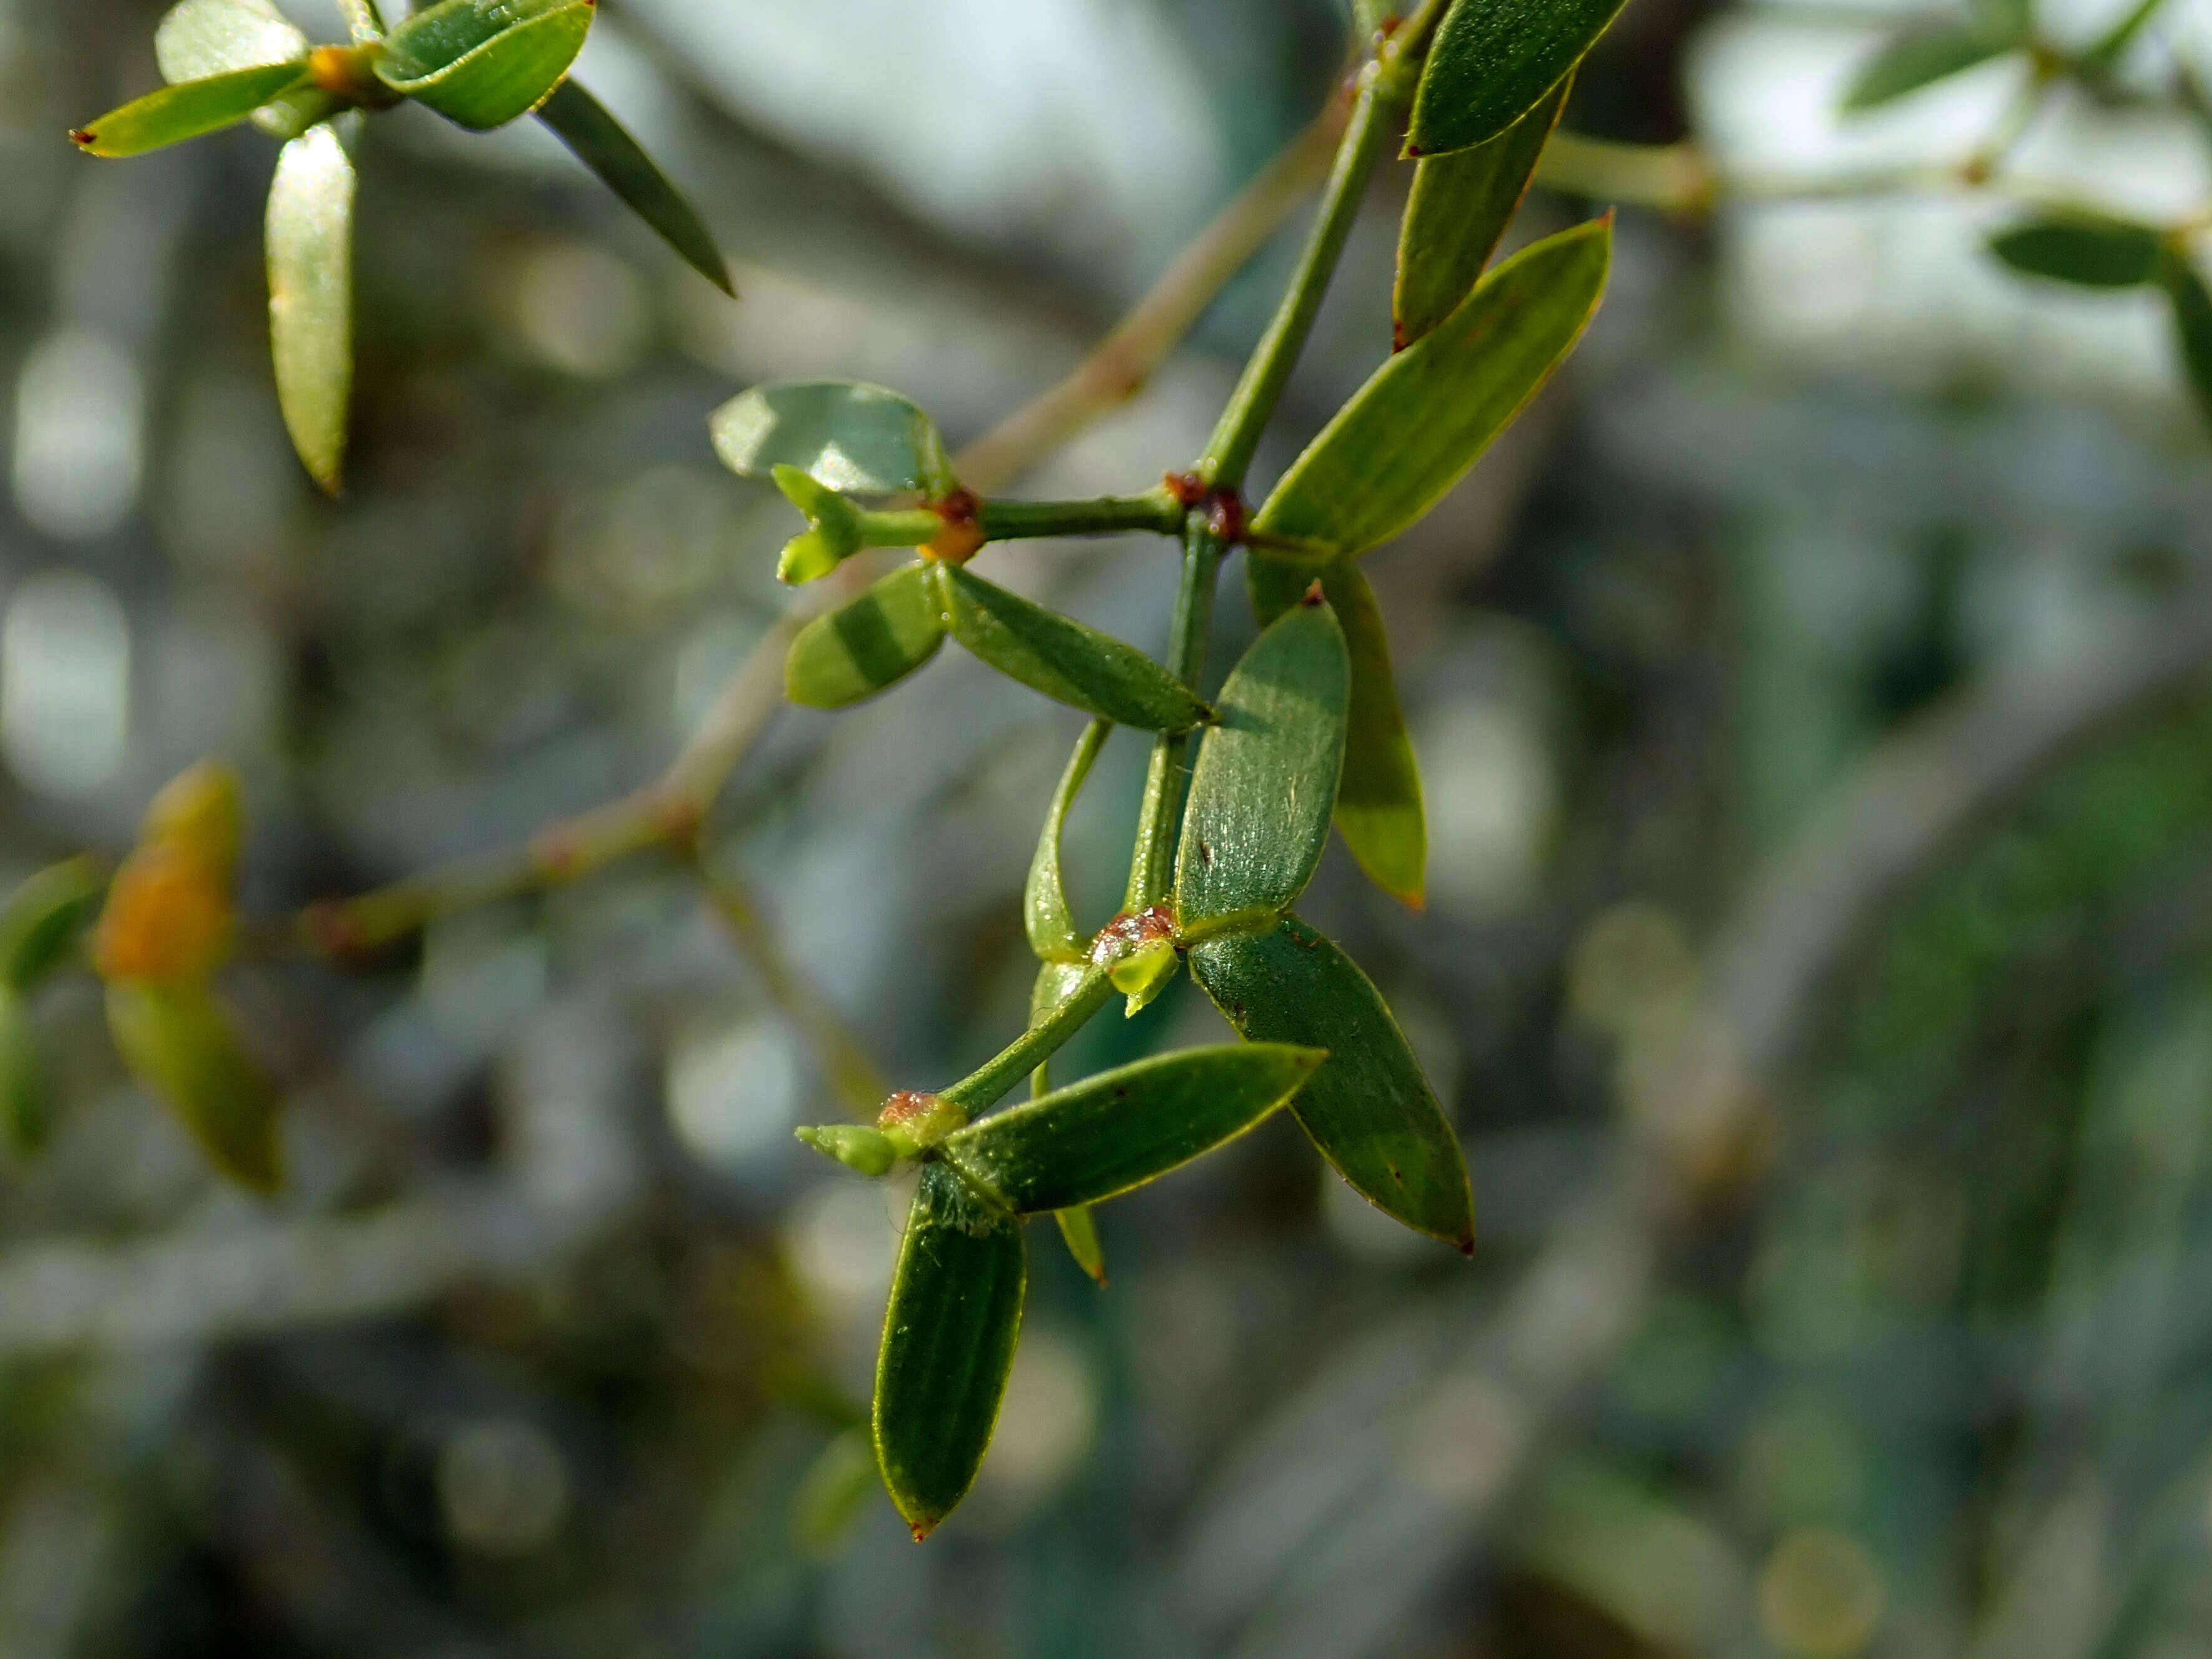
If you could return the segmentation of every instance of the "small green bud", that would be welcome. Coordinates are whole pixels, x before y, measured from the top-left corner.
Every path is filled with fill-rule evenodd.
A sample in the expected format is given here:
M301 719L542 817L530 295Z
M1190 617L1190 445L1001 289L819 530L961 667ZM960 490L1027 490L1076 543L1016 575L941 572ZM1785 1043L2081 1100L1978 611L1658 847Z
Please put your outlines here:
M1173 977L1181 960L1176 951L1178 931L1173 914L1164 907L1156 905L1139 913L1123 913L1101 930L1092 944L1091 963L1108 970L1109 981L1127 997L1125 1017L1133 1016L1155 1000Z
M1173 944L1163 940L1144 944L1113 964L1108 975L1112 984L1127 996L1125 1017L1132 1017L1156 999L1171 981L1180 963Z
M817 1151L872 1178L887 1175L900 1154L891 1138L875 1128L859 1125L831 1125L799 1127L794 1131L798 1139Z

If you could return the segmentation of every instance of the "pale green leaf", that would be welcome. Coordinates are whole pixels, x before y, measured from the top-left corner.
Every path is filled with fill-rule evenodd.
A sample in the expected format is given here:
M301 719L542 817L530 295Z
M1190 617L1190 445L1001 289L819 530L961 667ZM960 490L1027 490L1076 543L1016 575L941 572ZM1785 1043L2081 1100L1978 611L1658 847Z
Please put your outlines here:
M797 468L833 490L861 495L920 494L937 499L957 486L941 438L930 418L908 399L884 387L846 380L808 380L764 384L750 389L717 409L709 422L714 447L725 465L741 476L767 479L779 463Z
M1075 924L1063 880L1060 860L1060 841L1065 821L1111 728L1108 721L1093 720L1076 744L1051 801L1037 842L1025 887L1024 921L1032 951L1042 959L1072 963L1087 961L1088 940Z
M854 601L809 623L793 641L786 663L786 690L792 702L815 708L840 708L878 692L924 665L938 651L945 635L942 603L933 568L915 563L889 574Z
M337 493L342 479L352 375L352 260L356 169L339 134L326 123L286 144L281 154L268 200L265 244L270 294L272 352L280 406L295 447L307 471L327 492Z
M238 70L165 88L112 112L70 135L84 151L102 157L129 157L211 133L244 120L289 88L307 82L304 64L279 64Z

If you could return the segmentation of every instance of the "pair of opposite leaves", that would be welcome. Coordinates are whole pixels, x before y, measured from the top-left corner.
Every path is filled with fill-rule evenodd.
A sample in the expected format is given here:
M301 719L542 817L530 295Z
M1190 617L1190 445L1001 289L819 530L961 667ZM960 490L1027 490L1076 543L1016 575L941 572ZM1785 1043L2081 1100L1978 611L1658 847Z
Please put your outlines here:
M89 154L131 156L251 119L285 141L268 199L265 234L274 365L281 408L298 454L318 483L334 492L342 476L351 384L352 230L357 178L350 151L351 112L413 100L470 131L489 130L534 112L684 259L726 292L731 287L726 266L699 216L627 131L593 97L566 78L595 17L594 0L442 0L382 35L362 27L355 49L318 48L268 0L180 0L156 30L156 60L169 86L112 112L73 136Z

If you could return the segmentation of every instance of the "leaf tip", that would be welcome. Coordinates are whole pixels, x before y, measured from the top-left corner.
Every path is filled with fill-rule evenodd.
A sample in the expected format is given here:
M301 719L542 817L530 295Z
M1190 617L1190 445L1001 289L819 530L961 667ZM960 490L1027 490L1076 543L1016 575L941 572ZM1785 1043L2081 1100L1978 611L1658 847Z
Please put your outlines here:
M92 150L97 141L97 134L91 129L71 129L69 133L70 139L80 149L88 151Z
M1327 602L1322 580L1316 577L1310 585L1301 598L1300 604L1309 608L1324 605Z
M1475 1243L1472 1229L1449 1241L1462 1255L1471 1260L1475 1255Z
M923 1543L938 1524L937 1516L920 1519L908 1518L908 1528L914 1541L917 1544Z

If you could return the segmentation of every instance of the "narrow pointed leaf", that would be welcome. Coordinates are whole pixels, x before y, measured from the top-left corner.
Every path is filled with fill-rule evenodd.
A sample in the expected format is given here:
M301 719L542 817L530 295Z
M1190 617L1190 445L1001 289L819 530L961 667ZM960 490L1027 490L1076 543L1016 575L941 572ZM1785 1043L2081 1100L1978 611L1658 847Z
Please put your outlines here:
M281 152L267 206L266 243L273 360L280 406L295 447L310 474L325 490L336 495L341 484L352 377L352 259L356 170L339 134L326 123L289 142Z
M1954 25L1916 25L1891 38L1875 54L1855 77L1842 102L1843 110L1854 112L1875 108L1984 63L2010 49L2010 43L1977 29Z
M49 1139L56 1115L55 1103L41 1060L37 1035L22 993L11 984L0 983L0 1133L16 1155L27 1157L40 1152Z
M2012 227L1990 237L1990 251L2004 264L2024 274L2094 288L2129 288L2152 282L2158 273L2163 244L2159 230L2148 227L2087 215L2051 215Z
M1413 525L1454 485L1549 377L1585 330L1603 291L1609 264L1612 222L1608 216L1536 243L1492 270L1444 323L1384 364L1299 456L1255 517L1253 530L1355 554L1389 539Z
M1335 823L1358 864L1384 891L1417 908L1424 903L1426 852L1424 802L1419 766L1398 696L1384 625L1370 586L1357 565L1343 562L1324 567L1319 579L1346 637L1351 671L1345 754L1335 810ZM1255 612L1264 625L1291 607L1313 578L1311 569L1255 554L1247 568Z
M1248 1043L1191 1050L1148 1059L1091 1077L970 1125L939 1142L940 1155L972 1182L1016 1213L1032 1214L1101 1201L1153 1180L1250 1127L1296 1091L1324 1059L1318 1050L1281 1045Z
M242 69L163 88L106 114L70 135L82 149L94 155L111 158L134 155L208 134L245 120L258 108L307 78L304 64L280 64Z
M1087 961L1087 939L1078 931L1065 888L1060 866L1060 842L1064 823L1111 728L1108 721L1093 720L1079 740L1056 788L1041 831L1026 884L1024 899L1024 927L1033 952L1043 960L1077 964Z
M1103 1249L1095 1221L1087 1206L1076 1206L1054 1212L1063 1240L1079 1267L1103 1287L1108 1283ZM1033 1028L1054 1011L1086 976L1091 969L1087 961L1043 961L1032 988L1030 1023ZM1032 1098L1041 1097L1049 1091L1049 1063L1040 1063L1031 1075Z
M794 639L786 662L786 692L793 702L820 708L841 708L882 690L927 663L941 645L945 631L940 598L930 568L915 563L889 574L848 605L809 623Z
M1527 4L1524 0L1456 0L1438 26L1414 100L1406 152L1427 157L1466 149L1495 137L1533 108L1570 73L1621 9L1624 0L1548 0L1543 4Z
M878 1460L892 1499L918 1540L951 1513L972 1485L992 1436L1018 1337L1027 1271L1021 1223L983 1201L947 1164L926 1164L909 1216L889 1301L878 1364L872 1419Z
M592 170L675 252L710 283L735 297L726 261L696 210L633 137L597 99L572 81L562 81L536 112Z
M1204 733L1193 775L1176 864L1175 913L1185 938L1268 923L1293 902L1310 879L1322 852L1336 798L1344 752L1351 672L1342 630L1328 606L1300 604L1269 625L1246 653L1221 691L1214 724Z
M793 1540L804 1553L818 1558L829 1555L842 1542L874 1484L876 1461L868 1432L858 1425L836 1435L823 1449L801 1478L793 1498Z
M240 1044L226 1015L204 983L161 984L111 981L106 992L108 1022L117 1047L137 1078L176 1115L216 1167L233 1180L258 1192L274 1192L283 1182L276 1094Z
M1472 291L1520 203L1566 100L1573 79L1571 73L1503 133L1479 146L1419 161L1401 229L1394 300L1394 346L1401 350L1441 325Z
M861 495L920 494L936 499L957 487L950 460L934 422L909 400L881 386L846 380L813 380L777 382L753 387L720 407L709 420L714 447L723 463L739 476L769 478L778 464L796 467L833 490Z
M1330 941L1293 916L1266 933L1210 940L1192 949L1189 958L1194 975L1235 1028L1254 1042L1292 1042L1326 1048L1331 1057L1291 1103L1291 1109L1322 1153L1358 1192L1404 1224L1469 1251L1473 1247L1472 1194L1457 1139L1384 1001L1364 973Z
M155 33L155 58L164 79L173 84L204 79L249 68L303 64L311 51L309 39L268 0L182 0L166 15Z
M101 861L84 854L50 866L25 879L0 909L0 984L27 991L34 988L75 949L100 912L109 876Z
M2181 255L2170 254L2160 261L2159 281L2166 294L2172 316L2177 344L2189 386L2206 420L2212 422L2212 295L2192 264Z
M1093 1213L1088 1206L1077 1206L1054 1212L1055 1222L1070 1255L1082 1271L1103 1289L1109 1282L1102 1243Z
M375 72L386 85L465 128L480 131L499 127L537 108L560 82L582 47L596 11L592 0L447 0L405 21L388 36Z
M1155 732L1181 732L1200 722L1206 711L1196 697L1162 665L1132 646L1010 592L956 565L939 565L949 628L962 645L985 663L1042 694L1104 720Z

